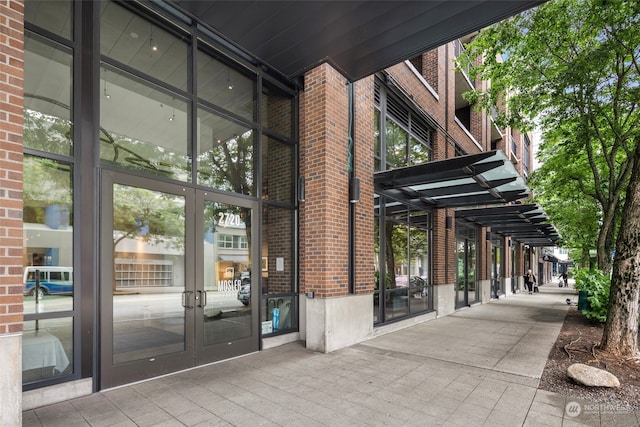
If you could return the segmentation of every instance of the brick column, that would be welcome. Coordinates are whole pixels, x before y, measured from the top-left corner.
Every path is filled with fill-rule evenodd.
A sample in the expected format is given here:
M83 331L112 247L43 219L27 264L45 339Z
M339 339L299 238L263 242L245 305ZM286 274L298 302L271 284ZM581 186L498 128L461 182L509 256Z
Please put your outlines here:
M0 373L0 426L18 426L22 424L22 388L21 339L23 316L22 281L23 263L23 224L22 220L23 206L22 196L23 158L22 132L23 128L24 34L24 6L22 0L0 0L0 364L1 368Z
M349 88L345 78L326 62L305 74L305 87L300 96L300 174L306 179L305 200L300 207L300 266L301 334L308 348L316 351L329 352L364 340L372 334L373 326L373 184L372 180L373 164L373 80L367 79L355 85L355 174L361 181L361 196L356 208L356 281L354 294L349 294L349 172L348 168L349 128ZM305 292L314 293L312 298L306 297Z
M301 98L301 174L306 180L306 198L301 207L301 292L314 291L316 299L347 295L348 289L348 182L347 159L348 135L348 92L345 78L326 63L305 74L305 88Z
M355 82L355 135L354 139L355 153L355 176L361 180L361 194L359 202L355 206L356 245L355 254L355 266L356 274L355 293L360 294L372 294L374 289L374 187L373 183L374 163L374 79L373 76Z

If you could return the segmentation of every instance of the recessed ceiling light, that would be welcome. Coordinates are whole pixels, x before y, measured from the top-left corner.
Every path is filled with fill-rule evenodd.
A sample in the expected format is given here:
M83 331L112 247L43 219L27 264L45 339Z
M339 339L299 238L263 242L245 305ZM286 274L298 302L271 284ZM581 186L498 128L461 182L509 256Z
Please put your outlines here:
M131 38L136 39L139 37L137 33L135 32L131 32L130 35Z

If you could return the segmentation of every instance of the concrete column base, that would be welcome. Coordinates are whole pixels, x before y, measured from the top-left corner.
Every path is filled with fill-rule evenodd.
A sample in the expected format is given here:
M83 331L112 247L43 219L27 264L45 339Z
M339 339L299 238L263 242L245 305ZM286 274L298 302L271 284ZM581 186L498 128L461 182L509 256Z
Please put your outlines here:
M0 426L17 427L22 425L22 334L7 334L5 335L0 335L0 365L3 369L0 369Z
M455 312L455 284L441 284L433 287L434 291L434 301L435 309L437 313L437 317L442 317L451 314Z
M301 334L306 338L306 347L310 350L327 353L367 340L373 335L373 294L349 295L344 297L328 298L308 298L300 296L305 306L305 318L301 325L305 324L305 334Z

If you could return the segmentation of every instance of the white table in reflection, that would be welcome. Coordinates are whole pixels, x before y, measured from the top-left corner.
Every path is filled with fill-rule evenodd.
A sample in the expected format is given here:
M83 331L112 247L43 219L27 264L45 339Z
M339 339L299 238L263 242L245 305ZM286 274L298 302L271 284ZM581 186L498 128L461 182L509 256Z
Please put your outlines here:
M23 334L22 353L22 359L23 371L50 367L59 372L63 372L69 364L69 360L63 347L59 339L55 336L45 331L30 331Z

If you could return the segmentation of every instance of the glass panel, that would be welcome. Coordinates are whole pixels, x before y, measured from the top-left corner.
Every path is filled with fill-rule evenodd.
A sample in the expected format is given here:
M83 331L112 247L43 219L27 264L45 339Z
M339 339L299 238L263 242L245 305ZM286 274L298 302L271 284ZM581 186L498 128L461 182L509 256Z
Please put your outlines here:
M295 307L295 298L290 296L280 296L278 297L271 297L263 299L262 316L262 322L270 322L270 327L263 328L263 333L272 333L294 329L295 329L294 313L296 312Z
M468 263L467 271L468 275L467 279L468 289L468 299L470 303L479 300L479 295L476 291L476 247L475 240L469 239L467 243L468 257L467 255Z
M287 209L265 206L263 211L262 250L261 269L263 294L279 294L295 292L293 248L294 240L294 211Z
M113 225L114 240L113 245L114 268L113 299L113 363L116 364L184 350L185 342L185 310L182 303L185 289L185 240L185 202L184 197L116 184L114 188Z
M387 119L386 122L386 136L385 140L386 144L386 162L389 168L406 166L407 160L407 140L408 136L406 131L392 121Z
M25 41L24 108L24 146L62 155L72 155L72 124L71 120L72 72L72 58L70 53L65 49L46 44L33 37L26 35Z
M186 34L180 38L111 1L101 1L100 43L101 53L163 82L185 91L187 87L188 44L184 41Z
M100 156L103 161L113 163L125 168L140 170L157 175L166 176L183 181L190 181L187 134L188 126L187 103L181 99L159 90L152 86L116 73L101 67L101 84L103 89L100 98Z
M24 314L30 314L48 312L67 311L73 309L73 238L72 169L71 165L47 159L24 156L23 225L25 245L24 268Z
M55 1L47 0L42 1L29 0L24 2L25 21L38 26L67 39L71 39L71 24L72 2L68 0L59 0Z
M407 315L409 312L408 308L409 300L409 291L408 287L401 287L393 289L388 289L387 294L385 308L385 320L389 320Z
M294 199L294 147L263 135L263 143L262 148L263 157L262 162L263 168L262 197L266 199L278 201L285 203L292 204Z
M410 164L412 165L425 163L430 160L430 151L428 147L420 141L412 137L411 136L410 141L411 150L409 150L410 156Z
M387 245L387 283L385 303L385 320L388 320L409 314L408 308L409 304L409 275L407 259L408 253L408 227L403 224L396 224L390 221L386 221ZM403 215L397 214L406 218L406 213Z
M73 369L73 317L25 321L22 340L22 379L23 385L72 373Z
M251 290L257 288L257 280L251 273L251 209L209 201L205 201L204 212L205 229L204 242L204 289L206 293L206 305L204 311L204 346L230 342L238 339L250 337L252 333L251 310Z
M380 250L381 244L380 240L379 223L379 217L376 216L374 222L374 293L374 300L373 315L374 323L380 321L380 296L381 292L380 287Z
M457 238L456 244L457 266L457 275L456 298L456 307L466 304L465 296L466 280L466 242L464 238Z
M294 210L284 209L266 205L263 211L261 274L262 286L262 322L271 321L271 333L289 329L295 329L298 325L294 318L296 297L291 294L296 292L294 273ZM263 333L269 333L268 329L263 329Z
M414 228L410 228L409 247L410 258L409 259L409 281L410 311L413 313L427 310L431 307L429 303L430 297L430 293L428 271L429 247L428 231L423 229Z
M376 172L381 170L381 154L382 156L381 147L380 121L380 111L376 109L374 111L374 171Z
M292 96L265 81L263 82L262 104L262 123L265 128L276 132L282 135L289 137L293 137L294 118L293 114L294 108L294 100Z
M200 108L198 112L198 184L207 185L217 189L243 194L253 195L255 178L254 156L256 140L256 136L254 130L244 125L240 125Z
M215 59L202 51L198 51L197 66L198 97L214 104L240 116L250 121L256 121L255 94L255 83L253 79L243 74L231 67Z

